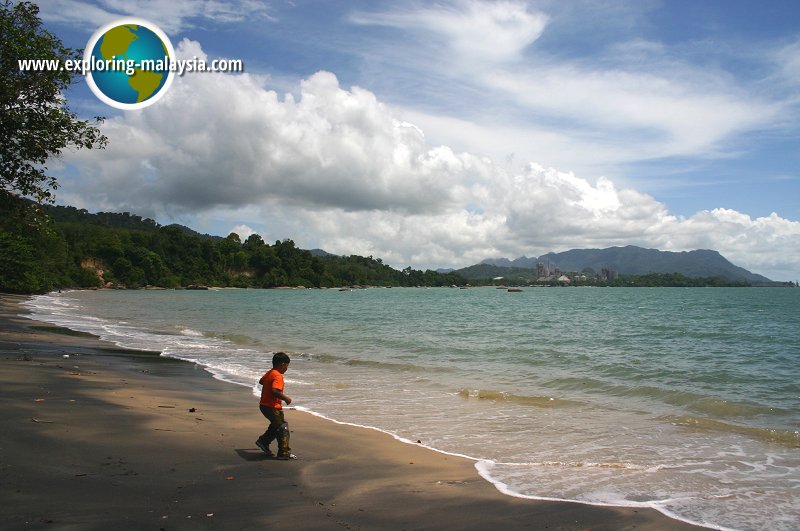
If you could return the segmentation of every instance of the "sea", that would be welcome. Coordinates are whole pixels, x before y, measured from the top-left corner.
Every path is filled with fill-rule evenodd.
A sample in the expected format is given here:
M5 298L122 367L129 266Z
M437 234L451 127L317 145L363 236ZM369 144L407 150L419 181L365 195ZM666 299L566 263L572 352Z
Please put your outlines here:
M474 459L479 474L509 496L620 506L651 507L678 519L718 529L753 530L795 530L800 528L800 288L526 288L519 292L490 288L411 288L255 290L73 291L36 296L27 303L32 318L94 334L125 348L149 350L202 365L217 378L258 391L256 380L270 367L272 352L284 350L293 358L285 382L295 407L332 420L387 432L403 442Z

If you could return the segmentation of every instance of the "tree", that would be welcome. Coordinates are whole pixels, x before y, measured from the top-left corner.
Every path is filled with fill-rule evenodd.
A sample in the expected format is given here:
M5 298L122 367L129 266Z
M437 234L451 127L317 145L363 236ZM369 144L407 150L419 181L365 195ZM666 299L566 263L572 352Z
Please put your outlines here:
M45 292L53 287L46 279L47 277L41 264L34 257L34 250L32 245L25 237L0 231L0 247L3 251L0 255L0 290L8 292L22 293Z
M265 243L262 237L258 234L254 233L247 238L243 244L245 248L249 249L263 247Z
M0 5L0 199L9 204L14 196L32 196L39 202L53 202L53 192L57 187L56 179L46 174L46 162L50 157L59 156L64 149L103 148L108 141L96 126L104 119L96 116L93 122L78 119L77 115L69 110L63 94L79 73L59 69L21 70L19 60L59 61L61 66L69 59L80 59L80 51L65 47L59 38L44 29L38 15L39 7L27 1L12 6L9 0L5 0Z

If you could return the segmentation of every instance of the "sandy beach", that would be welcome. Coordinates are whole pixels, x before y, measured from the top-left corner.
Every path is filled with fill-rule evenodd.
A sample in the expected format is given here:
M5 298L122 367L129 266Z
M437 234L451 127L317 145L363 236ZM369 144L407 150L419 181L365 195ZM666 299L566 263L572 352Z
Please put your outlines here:
M253 443L266 426L251 390L214 379L198 365L159 357L158 353L125 350L91 336L21 317L23 296L0 295L0 385L3 389L0 416L1 520L5 529L417 529L684 530L701 528L668 518L655 510L527 500L505 496L478 475L473 461L438 453L422 447L402 443L378 431L342 425L299 411L287 410L296 461L279 461L266 457ZM303 396L289 393L300 404Z

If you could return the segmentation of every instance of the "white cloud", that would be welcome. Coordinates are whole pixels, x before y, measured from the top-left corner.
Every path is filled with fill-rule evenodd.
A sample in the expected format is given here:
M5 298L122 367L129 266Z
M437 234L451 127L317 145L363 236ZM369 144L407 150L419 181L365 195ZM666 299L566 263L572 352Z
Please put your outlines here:
M749 216L733 210L719 208L709 211L703 211L682 222L660 237L656 242L664 241L668 244L673 242L684 249L689 246L719 250L723 255L734 263L777 280L796 280L800 262L800 222L784 219L774 212L768 216L753 219Z
M148 204L166 204L189 209L236 205L276 198L303 206L335 206L350 210L393 209L405 212L445 208L456 197L462 176L481 169L476 158L457 154L446 147L429 148L419 129L394 118L370 92L357 87L344 91L333 74L320 72L301 82L297 101L291 94L281 98L274 92L261 88L261 79L247 75L194 74L178 78L158 107L110 119L103 129L113 142L105 152L87 152L74 155L98 181L117 178L134 185ZM127 185L105 187L109 196L127 202L133 191ZM185 40L178 45L178 56L200 54L196 44ZM159 179L140 182L144 164L158 169Z
M40 15L46 23L66 23L79 27L96 28L123 16L132 16L144 18L156 24L169 35L191 28L200 20L208 20L225 23L256 19L271 19L267 4L253 0L237 0L231 1L209 0L172 0L168 1L152 0L100 0L91 3L80 0L51 0L40 5Z
M256 234L256 231L250 227L244 224L240 224L232 228L228 232L228 234L234 233L238 235L243 243L247 238L253 234Z
M595 70L573 66L547 66L534 73L504 72L495 74L486 80L493 89L505 91L516 100L547 114L559 116L570 123L579 124L595 132L601 130L618 140L636 135L638 140L628 148L627 157L638 159L684 155L706 155L731 135L766 125L777 114L778 106L766 104L725 90L709 90L709 86L681 81L681 75L667 77L661 74L616 70Z
M583 54L555 46L561 35L593 30L603 35L619 28L611 18L637 17L644 8L630 3L585 3L574 9L546 3L461 0L431 7L423 6L353 15L353 22L402 29L408 38L386 40L379 51L371 49L364 52L365 61L404 57L402 76L416 75L423 80L407 107L411 113L427 114L426 132L437 126L436 140L470 151L489 154L499 160L513 153L520 157L601 175L606 168L667 157L718 157L735 148L732 142L750 131L775 128L792 103L788 98L767 100L762 88L745 84L717 65L697 62L679 55L662 43L620 35ZM445 121L468 122L473 134L439 125ZM435 112L426 112L416 105L418 100L439 102ZM795 62L792 48L785 49L787 71ZM407 102L405 94L393 94L394 101ZM391 77L394 69L383 68Z
M785 278L800 265L800 223L774 215L756 219L732 210L712 210L681 219L652 197L603 177L593 183L576 175L531 163L515 169L469 153L429 144L420 128L401 118L369 91L358 87L344 89L332 73L320 72L301 82L295 95L280 96L264 87L264 80L251 75L193 74L177 79L166 96L153 107L117 116L102 127L111 140L105 151L81 151L64 158L68 164L79 167L80 177L63 177L58 199L88 208L121 209L161 219L203 215L206 219L220 212L243 238L257 227L267 227L271 234L260 234L268 240L290 237L302 246L323 248L333 253L374 255L397 267L466 266L492 256L529 256L575 248L633 244L670 250L714 248L742 267ZM198 44L185 40L178 45L179 54L202 54Z
M779 49L775 54L775 60L783 74L789 79L795 83L800 83L800 40L786 45Z
M545 29L548 19L544 13L530 10L525 3L507 1L485 2L474 0L466 0L450 5L437 5L433 7L423 7L415 11L406 9L383 13L356 13L350 19L357 24L372 24L428 31L442 35L450 52L444 55L450 60L466 60L472 62L495 61L507 61L519 59L524 49L537 40Z

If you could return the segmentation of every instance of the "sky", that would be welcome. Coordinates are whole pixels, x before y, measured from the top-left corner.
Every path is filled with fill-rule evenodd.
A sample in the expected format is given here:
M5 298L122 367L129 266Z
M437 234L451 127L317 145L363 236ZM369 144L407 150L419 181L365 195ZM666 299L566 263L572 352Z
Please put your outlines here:
M127 211L215 235L259 233L267 242L290 238L303 248L373 256L397 268L465 267L487 258L533 256L573 249L634 245L671 251L715 249L735 264L775 280L800 279L800 3L793 0L664 0L392 1L50 0L41 2L41 19L66 45L81 49L100 26L126 15L147 19L165 31L180 58L242 59L245 73L194 73L175 78L166 95L147 109L121 112L99 101L80 78L67 94L71 109L83 117L105 115L106 150L70 151L48 165L60 182L56 202L94 211Z

